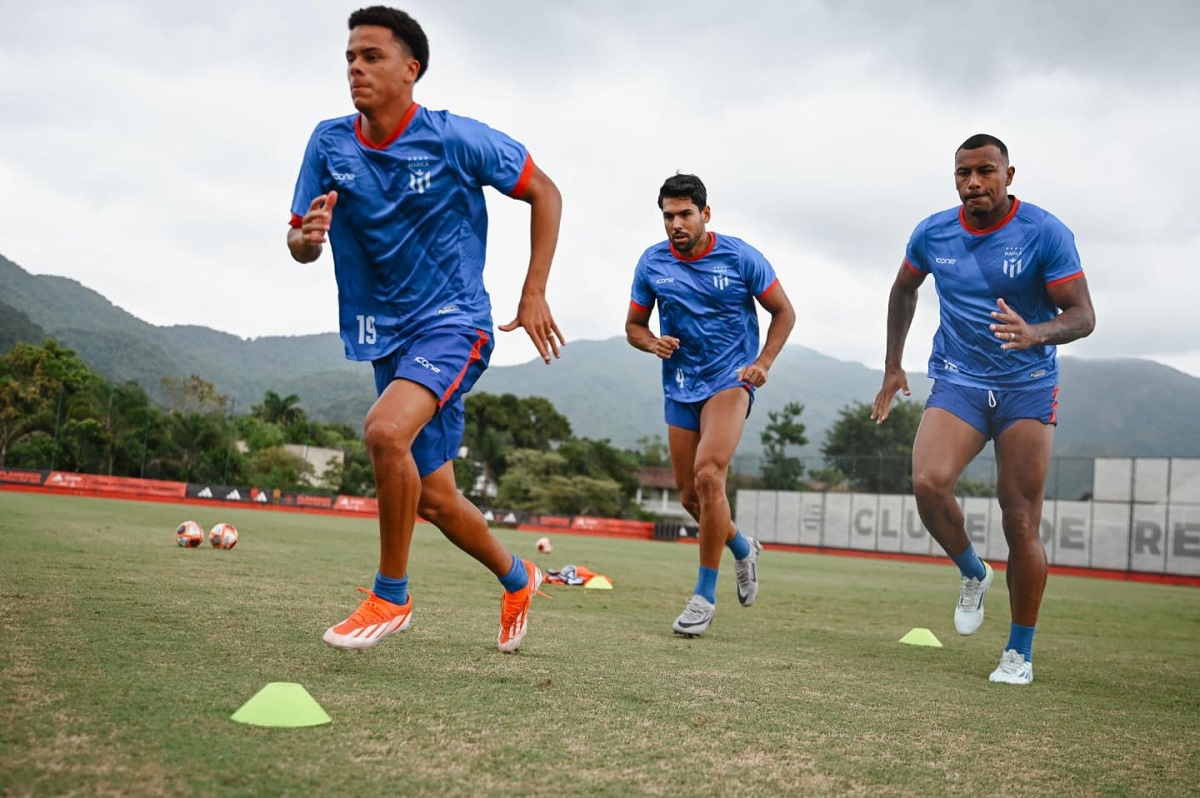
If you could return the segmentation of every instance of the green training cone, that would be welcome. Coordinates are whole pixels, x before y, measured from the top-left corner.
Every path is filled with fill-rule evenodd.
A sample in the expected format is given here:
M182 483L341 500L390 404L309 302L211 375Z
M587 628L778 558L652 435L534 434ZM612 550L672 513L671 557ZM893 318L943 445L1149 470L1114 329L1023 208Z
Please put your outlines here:
M231 716L232 721L252 725L270 727L306 727L331 723L331 718L300 684L275 682L266 685Z
M928 628L914 628L903 636L899 642L912 645L942 648L942 644L934 634Z

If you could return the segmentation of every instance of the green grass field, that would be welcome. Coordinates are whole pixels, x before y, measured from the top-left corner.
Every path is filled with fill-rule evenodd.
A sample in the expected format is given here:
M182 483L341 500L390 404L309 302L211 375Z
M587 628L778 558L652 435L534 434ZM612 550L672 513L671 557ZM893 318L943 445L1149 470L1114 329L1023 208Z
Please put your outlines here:
M958 638L951 622L959 578L952 565L902 563L767 550L760 565L760 601L748 610L737 605L729 564L722 577L717 618L706 636L684 640L669 631L695 580L694 545L559 535L542 567L581 563L614 579L614 591L548 586L552 600L536 598L525 648L510 656L495 651L500 589L491 575L427 527L417 529L412 558L413 625L362 654L332 650L319 641L325 628L347 615L373 576L378 547L374 520L0 492L0 795L28 795L462 795L717 796L850 795L1194 795L1200 775L1200 592L1188 588L1051 576L1035 649L1035 683L1025 688L988 683L1008 632L1007 594L1000 578L989 597L989 618L974 638ZM333 719L325 726L283 730L234 723L230 715L270 682L300 682ZM207 527L222 519L238 525L242 539L233 551L178 548L172 530L188 517ZM913 627L929 627L946 645L940 650L897 643ZM502 540L527 558L534 554L532 533L498 531Z

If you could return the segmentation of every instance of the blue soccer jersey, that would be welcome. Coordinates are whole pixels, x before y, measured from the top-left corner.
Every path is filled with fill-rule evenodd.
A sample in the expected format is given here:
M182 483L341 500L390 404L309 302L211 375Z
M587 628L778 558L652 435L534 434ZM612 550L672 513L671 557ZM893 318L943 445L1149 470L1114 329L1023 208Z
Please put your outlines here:
M636 266L631 295L633 306L650 311L657 302L661 335L679 338L680 346L672 356L661 363L665 398L681 402L700 402L729 387L739 385L738 371L754 362L759 352L759 330L755 298L765 296L777 283L776 273L762 254L740 239L710 233L709 244L701 254L689 259L678 254L668 240L647 248Z
M993 227L979 231L967 228L961 207L936 213L918 224L908 244L905 264L918 273L933 274L940 304L940 324L934 336L928 374L933 379L979 388L1009 388L1033 387L1057 381L1056 346L1036 346L1021 350L1005 350L988 326L994 322L990 314L998 309L997 298L1001 298L1030 325L1050 320L1059 313L1046 287L1084 276L1072 232L1052 214L1036 206L1013 198L1013 206L1005 218Z
M357 114L319 123L308 142L292 203L292 226L298 227L314 198L335 189L338 193L329 234L338 289L340 333L349 359L364 361L385 357L420 331L446 326L465 326L491 331L491 303L482 280L488 224L483 186L492 186L513 197L524 194L534 166L523 145L475 120L440 111L430 111L414 104L388 140L377 147L362 137Z

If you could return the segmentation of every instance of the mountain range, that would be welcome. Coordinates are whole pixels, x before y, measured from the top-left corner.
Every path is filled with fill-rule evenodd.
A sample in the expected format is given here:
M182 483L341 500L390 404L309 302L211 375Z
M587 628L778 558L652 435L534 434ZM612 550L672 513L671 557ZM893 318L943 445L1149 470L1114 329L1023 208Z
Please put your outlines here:
M0 255L0 352L6 352L13 342L51 337L76 351L91 368L113 383L138 382L154 399L164 400L163 379L199 375L232 401L232 412L240 413L261 402L267 389L285 397L294 393L311 418L359 426L375 394L370 366L346 361L337 333L245 339L198 325L156 326L141 320L111 303L100 293L69 278L31 274ZM1082 359L1060 356L1060 405L1055 450L1058 457L1131 456L1200 456L1200 379L1152 361L1130 358L1107 360ZM475 391L545 397L570 420L575 436L608 440L618 448L637 448L639 439L665 435L658 359L630 347L621 336L604 340L572 342L562 350L562 358L548 367L539 360L519 365L491 367L477 384ZM799 454L816 457L827 431L849 405L872 402L883 373L858 363L839 360L798 344L788 344L778 358L749 418L738 457L758 457L761 453L760 435L770 414L790 402L801 402L809 443ZM931 383L923 375L911 373L912 400L924 401Z

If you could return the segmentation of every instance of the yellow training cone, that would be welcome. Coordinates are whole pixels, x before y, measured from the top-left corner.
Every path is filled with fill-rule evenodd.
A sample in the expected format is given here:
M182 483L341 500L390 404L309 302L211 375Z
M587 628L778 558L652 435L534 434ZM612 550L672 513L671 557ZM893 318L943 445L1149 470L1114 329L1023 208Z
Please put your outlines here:
M276 683L267 684L230 717L234 721L251 725L271 727L303 727L330 724L331 719L300 683Z
M934 634L928 628L914 628L901 638L899 642L912 645L941 648L942 644Z
M610 580L606 576L598 575L589 579L584 585L585 588L609 590L613 590L613 586Z

